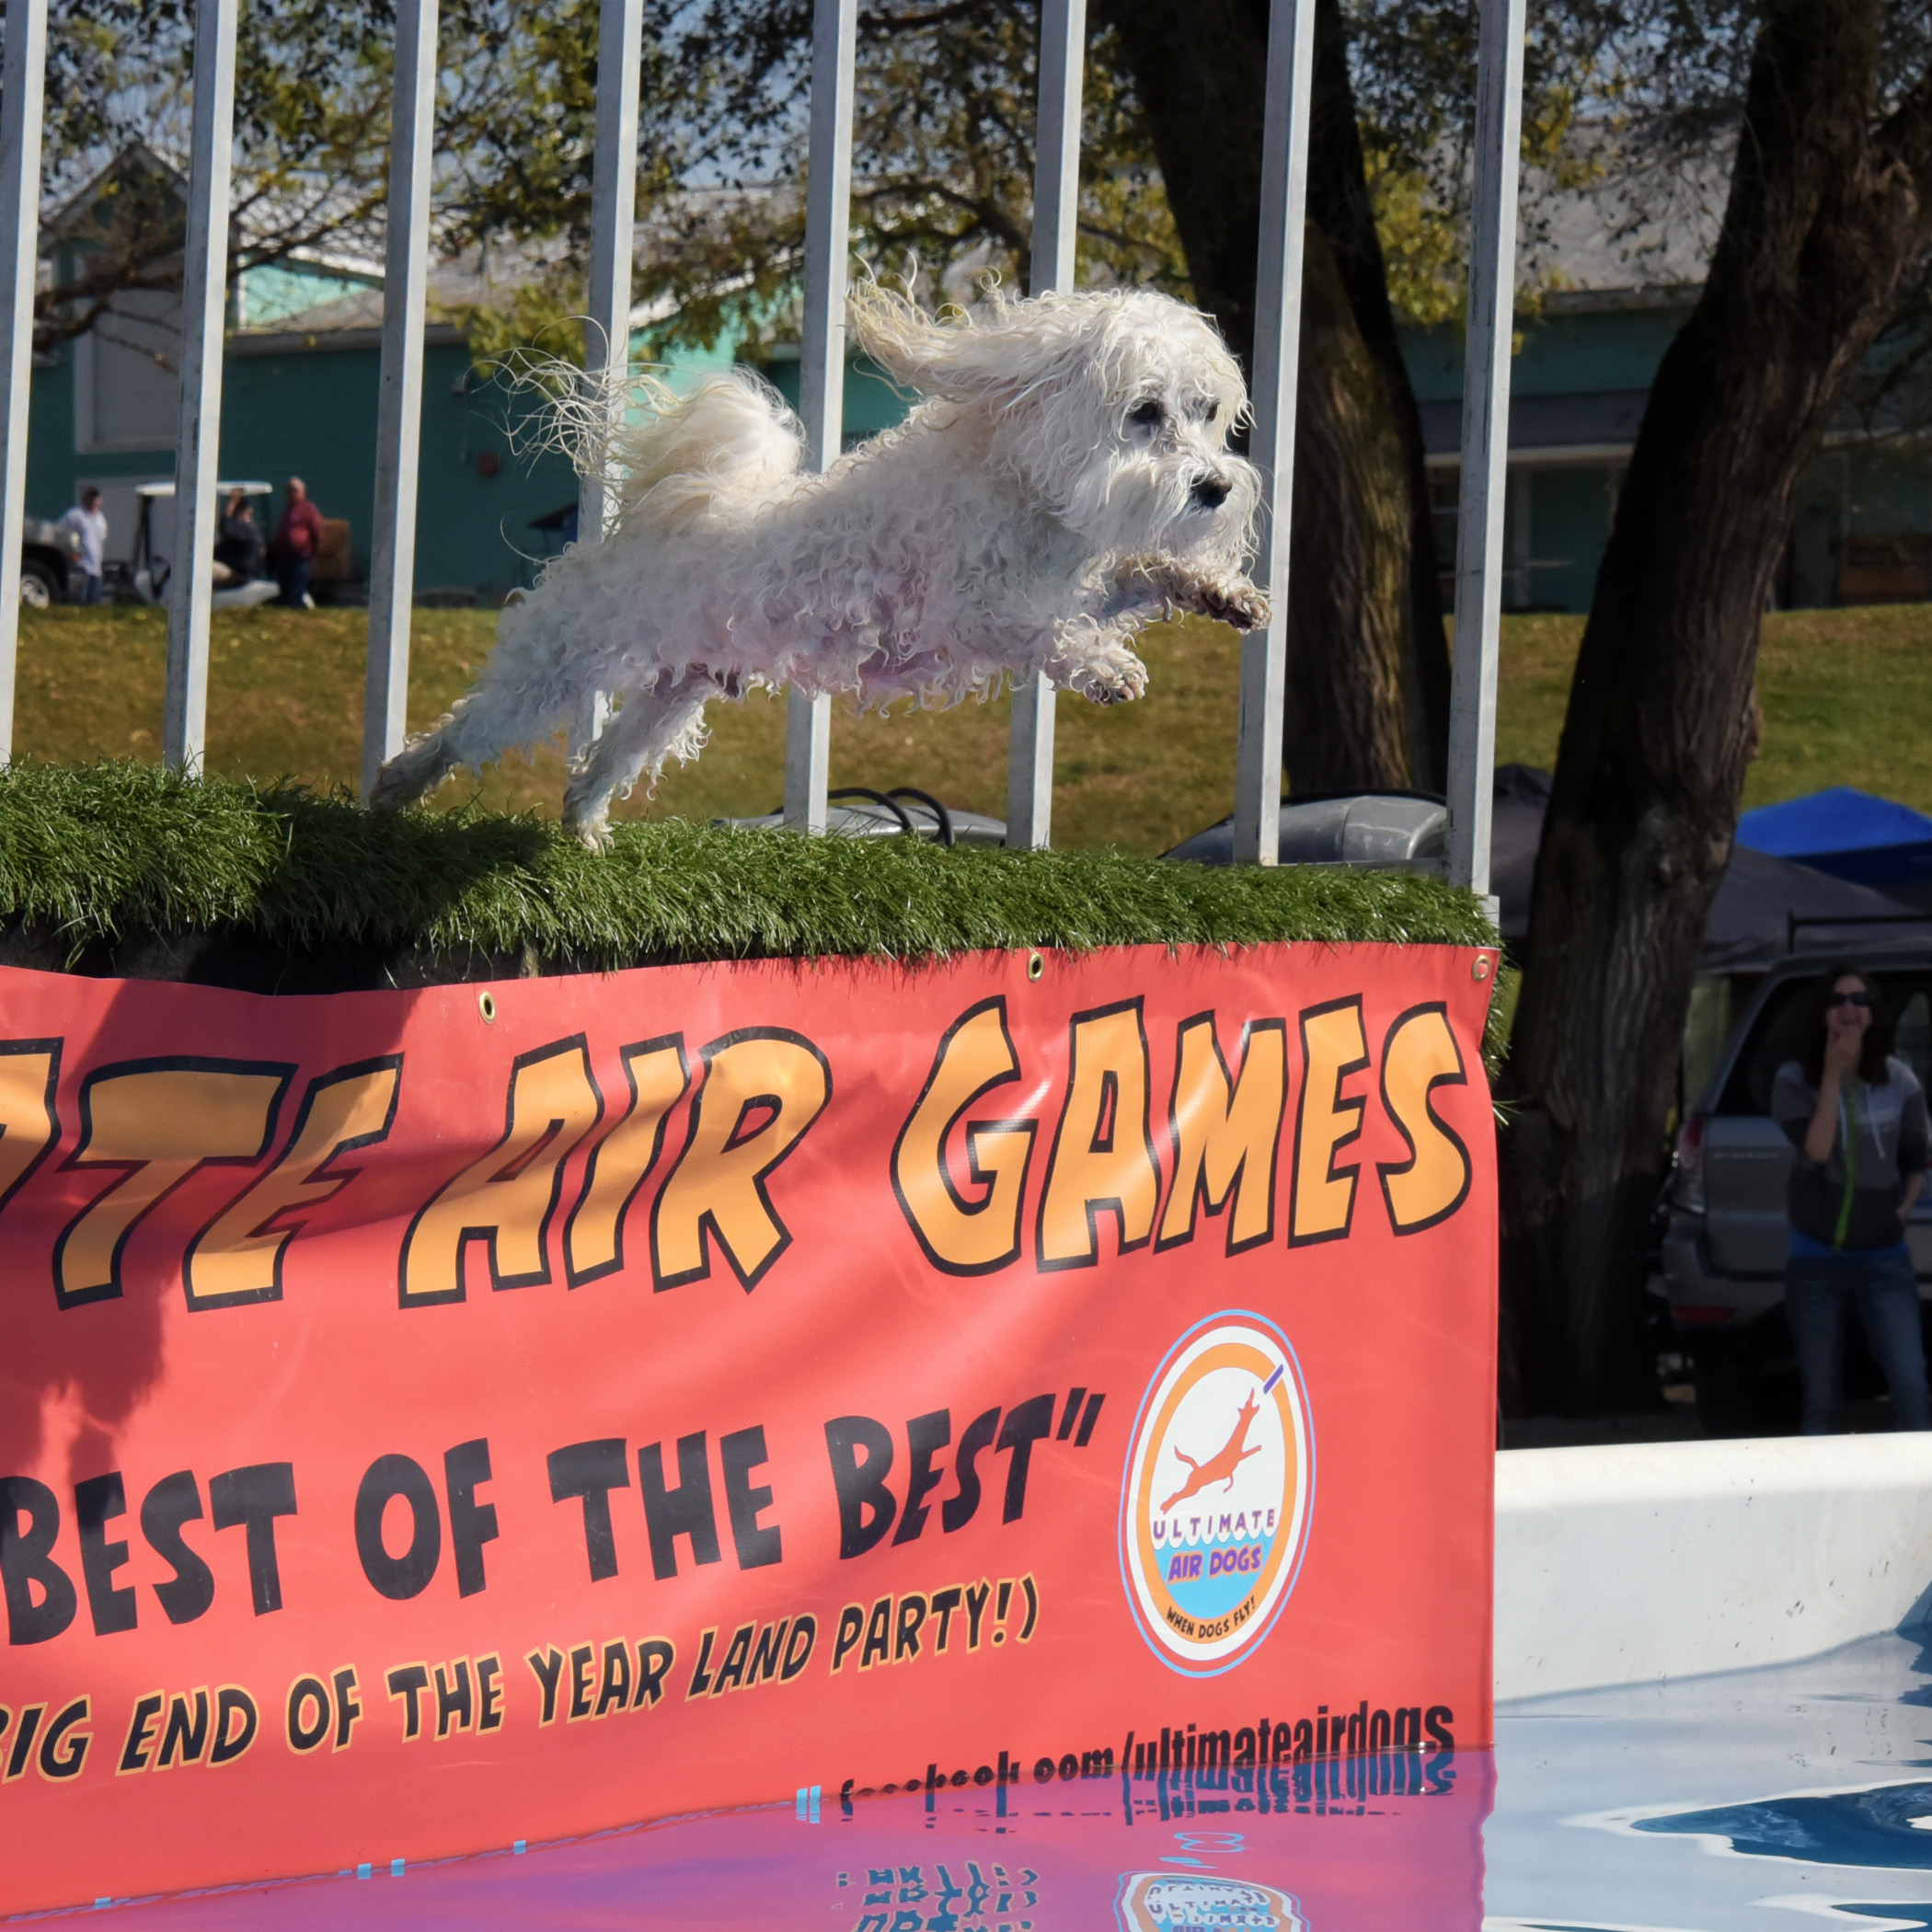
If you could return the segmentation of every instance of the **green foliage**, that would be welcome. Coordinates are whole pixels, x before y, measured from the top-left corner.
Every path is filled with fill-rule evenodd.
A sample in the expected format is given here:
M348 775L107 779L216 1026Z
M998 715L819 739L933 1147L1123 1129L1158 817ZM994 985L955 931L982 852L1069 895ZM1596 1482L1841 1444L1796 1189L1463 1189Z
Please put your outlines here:
M372 815L348 799L244 782L188 779L149 765L120 762L81 766L15 765L0 776L0 913L81 947L92 939L231 928L304 947L347 941L446 954L524 955L581 970L676 960L821 955L920 958L973 949L1038 947L1079 950L1138 943L1244 945L1277 940L1482 944L1494 940L1475 901L1431 878L1328 868L1222 869L1101 855L1036 854L705 829L683 822L620 825L611 852L594 856L535 817Z
M45 175L57 200L76 190L119 156L125 165L98 180L98 199L78 208L77 248L37 301L38 333L42 342L89 329L121 291L178 287L181 212L175 180L137 158L145 153L186 175L191 86L192 6L185 0L54 0L51 9ZM384 0L282 0L275 6L244 6L238 19L231 254L235 270L323 247L374 256L384 201L395 16Z
M662 348L788 335L802 273L810 0L647 0L641 79L638 298L666 311ZM860 13L851 240L857 256L880 272L914 277L929 297L969 300L978 277L1025 286L1030 250L1039 13L1037 0L882 0ZM441 8L434 225L437 252L508 265L494 291L453 311L485 360L528 346L581 356L593 143L599 7L591 0L529 7L510 0L450 0ZM304 253L379 259L385 209L395 13L388 0L287 0L240 15L232 257L236 270ZM1364 145L1397 305L1420 321L1443 320L1460 307L1476 13L1464 0L1344 0ZM52 0L48 178L62 196L136 140L185 169L192 11L190 0ZM1087 39L1081 156L1078 277L1189 290L1188 272L1125 53L1103 15ZM1672 44L1683 23L1643 36L1606 0L1550 0L1533 18L1524 113L1524 157L1558 186L1576 172L1576 129L1628 95L1629 47ZM104 209L85 258L40 299L42 341L87 328L116 290L178 284L179 232L162 181Z
M927 299L970 300L976 279L990 277L1023 289L1029 271L1039 13L1035 0L970 0L937 7L903 1L861 12L857 52L852 249L876 270L912 280ZM726 331L751 340L788 332L803 268L805 143L811 10L796 0L775 6L756 0L658 1L646 28L661 50L668 113L647 117L658 167L687 189L658 205L639 267L638 295L675 312L665 340L709 348ZM1127 71L1113 34L1102 24L1089 40L1083 112L1078 272L1082 280L1120 281L1186 291L1186 270Z
M1462 321L1466 302L1468 232L1466 197L1473 177L1467 145L1467 64L1473 63L1474 43L1425 37L1404 51L1394 72L1370 73L1361 91L1364 168L1374 208L1390 300L1398 316L1420 327ZM1532 186L1565 194L1582 190L1607 173L1603 121L1584 127L1579 117L1584 100L1599 110L1617 91L1604 82L1586 91L1575 76L1589 68L1588 42L1601 38L1601 24L1582 18L1579 8L1569 37L1555 54L1547 43L1526 73L1521 153ZM1519 276L1517 312L1534 316L1558 278L1541 263L1549 204L1533 192L1519 213L1526 272ZM1364 5L1355 24L1359 45L1375 46L1385 59L1395 58L1395 45L1375 32L1374 8Z
M648 17L638 297L667 314L659 345L710 348L724 337L754 344L792 334L802 272L811 6L799 0L652 0ZM875 271L911 280L924 300L968 302L983 278L1024 288L1029 270L1039 17L1037 0L884 0L860 14L856 74L852 250ZM1459 316L1463 300L1476 15L1461 0L1345 0L1368 169L1397 312L1427 324ZM1189 296L1189 272L1124 49L1103 14L1088 39L1085 73L1076 279L1155 285ZM1607 0L1565 0L1541 10L1531 45L1524 126L1524 159L1555 187L1578 186L1593 166L1574 139L1581 113L1612 97L1614 76L1595 64L1611 31ZM569 185L504 156L493 187L472 195L474 236L571 237L569 252L545 274L542 299L473 319L473 339L495 354L520 344L555 348L579 294L586 204ZM570 0L551 28L552 55L522 66L535 126L561 131L572 113L569 47L580 0ZM1202 62L1213 64L1213 28L1203 26Z
M585 320L580 305L584 290L563 264L556 269L511 291L507 298L463 305L448 318L462 329L473 357L473 370L480 378L501 378L512 388L529 383L536 396L548 392L543 374L552 357L581 368L585 359Z

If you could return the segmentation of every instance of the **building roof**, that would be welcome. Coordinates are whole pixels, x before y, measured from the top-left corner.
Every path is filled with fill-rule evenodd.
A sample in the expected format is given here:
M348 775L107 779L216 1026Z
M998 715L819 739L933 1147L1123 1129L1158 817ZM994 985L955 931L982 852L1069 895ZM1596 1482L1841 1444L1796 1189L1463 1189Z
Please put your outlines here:
M1731 154L1718 147L1692 159L1643 151L1613 129L1583 130L1572 144L1572 158L1583 179L1561 182L1544 170L1527 169L1523 181L1520 254L1530 282L1543 290L1547 307L1678 305L1691 298L1705 278L1719 232L1731 174Z
M41 244L77 238L88 228L98 228L100 203L123 183L159 187L178 201L185 202L187 181L178 169L138 140L125 146L40 224Z
M1643 388L1558 395L1511 394L1508 448L1515 457L1560 454L1570 460L1621 460L1633 446L1649 394ZM1420 403L1425 451L1432 461L1453 463L1460 459L1461 401L1437 401Z

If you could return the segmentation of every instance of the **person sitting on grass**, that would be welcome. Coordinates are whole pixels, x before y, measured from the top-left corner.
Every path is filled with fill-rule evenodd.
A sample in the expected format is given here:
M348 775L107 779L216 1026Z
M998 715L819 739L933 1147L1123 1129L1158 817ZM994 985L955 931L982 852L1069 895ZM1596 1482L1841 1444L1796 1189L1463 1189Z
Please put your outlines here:
M286 607L314 609L314 601L309 592L310 570L324 536L322 515L308 497L303 479L293 476L287 483L285 506L273 535L271 546L280 592L278 602Z
M1892 1029L1878 984L1861 968L1844 962L1826 971L1813 996L1803 1057L1777 1069L1771 1110L1798 1151L1787 1195L1790 1227L1785 1305L1801 1375L1803 1433L1829 1433L1839 1408L1846 1304L1856 1306L1872 1354L1885 1377L1900 1430L1932 1430L1917 1280L1904 1228L1924 1184L1929 1152L1926 1094L1909 1066L1891 1053Z

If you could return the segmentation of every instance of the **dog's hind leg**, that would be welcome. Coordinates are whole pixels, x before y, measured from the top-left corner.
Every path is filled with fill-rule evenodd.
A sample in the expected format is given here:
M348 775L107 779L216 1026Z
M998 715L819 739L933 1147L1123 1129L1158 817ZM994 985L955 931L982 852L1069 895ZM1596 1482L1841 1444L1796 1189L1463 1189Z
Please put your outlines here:
M459 766L477 767L541 735L562 720L532 707L530 693L502 681L485 680L429 731L413 740L382 767L369 799L372 809L396 809L417 801Z
M382 768L369 798L373 808L406 806L424 795L459 766L479 767L511 750L543 738L568 722L576 727L572 742L580 743L595 730L595 657L570 647L557 626L551 602L526 599L508 604L499 618L496 646L478 683L432 730L411 741Z
M667 691L627 693L622 707L585 753L566 790L563 814L565 828L593 850L603 849L609 841L608 816L613 799L628 793L647 772L652 779L673 754L685 762L696 756L705 740L704 707L718 686L707 681L681 681Z
M435 728L407 742L403 749L381 766L369 796L370 808L380 811L395 810L412 804L431 791L463 761L454 747L457 719L453 713Z

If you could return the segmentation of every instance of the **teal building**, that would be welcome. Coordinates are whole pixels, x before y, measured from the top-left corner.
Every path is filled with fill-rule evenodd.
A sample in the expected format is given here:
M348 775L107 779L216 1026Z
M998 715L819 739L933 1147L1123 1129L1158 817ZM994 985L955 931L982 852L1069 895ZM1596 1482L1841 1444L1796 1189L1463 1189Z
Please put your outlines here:
M1513 367L1505 526L1505 607L1516 610L1587 611L1651 378L1696 296L1695 241L1661 282L1646 284L1604 237L1609 224L1587 207L1553 292L1523 322ZM224 368L220 460L223 477L272 483L271 519L287 477L300 475L325 514L349 523L351 578L367 578L374 503L381 307L380 272L353 263L300 260L244 273L235 293ZM416 565L419 597L493 604L531 579L568 535L577 481L563 458L543 448L529 396L477 365L457 328L432 325L426 339ZM109 558L128 557L139 483L173 477L178 296L139 292L119 296L93 328L35 359L28 463L29 513L56 518L88 483L102 489L110 526ZM1932 452L1918 434L1844 423L1803 481L1776 594L1790 606L1932 599ZM1421 410L1446 596L1454 556L1464 339L1450 326L1407 330L1403 347ZM101 185L130 167L153 177L164 165L136 149L46 225L49 252L85 252L113 198ZM863 359L854 359L845 388L846 444L900 420L907 399ZM449 314L475 291L475 274L447 264L432 273L431 297ZM778 348L761 366L789 402L798 402L798 352ZM730 347L673 362L673 378L730 362ZM154 548L168 554L173 506L152 504ZM649 331L638 332L632 353L649 358Z
M1546 297L1535 318L1524 320L1512 368L1504 546L1506 609L1587 612L1620 489L1655 371L1696 300L1696 285L1560 292ZM1907 427L1875 430L1846 411L1800 484L1793 523L1774 592L1780 608L1932 600L1932 446ZM1406 331L1405 355L1420 407L1446 586L1455 554L1463 339L1454 328Z

